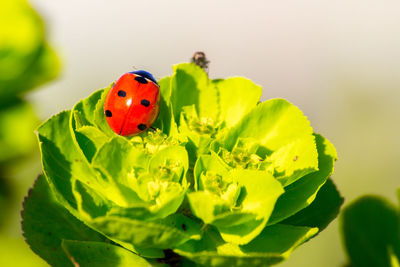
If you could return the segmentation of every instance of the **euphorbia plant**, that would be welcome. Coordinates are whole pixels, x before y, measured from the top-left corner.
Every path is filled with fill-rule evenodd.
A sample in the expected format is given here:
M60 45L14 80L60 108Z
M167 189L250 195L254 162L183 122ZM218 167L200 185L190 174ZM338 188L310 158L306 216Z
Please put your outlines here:
M284 99L274 99L259 103L262 91L261 87L242 77L211 80L203 69L191 62L173 66L173 74L158 81L162 97L159 116L152 129L133 137L122 137L111 131L106 122L103 108L105 96L111 86L96 92L76 104L72 110L64 111L46 121L38 130L44 174L40 176L25 202L23 217L23 227L26 239L33 250L53 265L91 264L100 263L107 266L146 266L198 264L208 266L268 266L285 260L293 249L314 236L336 217L342 200L329 178L333 171L336 154L334 146L322 136L314 133L308 120L298 108Z

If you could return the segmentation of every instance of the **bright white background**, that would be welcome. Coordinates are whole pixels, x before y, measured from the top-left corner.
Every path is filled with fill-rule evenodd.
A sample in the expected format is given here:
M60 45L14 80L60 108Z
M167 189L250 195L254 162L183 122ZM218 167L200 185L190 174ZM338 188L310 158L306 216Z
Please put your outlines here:
M31 0L32 4L46 20L49 38L63 59L63 70L58 80L43 87L29 95L43 119L64 109L71 108L74 103L99 88L105 87L123 73L133 69L146 69L159 78L171 74L171 64L189 60L194 51L204 50L211 61L210 76L214 78L233 76L246 76L264 87L263 99L278 97L286 98L300 107L309 118L314 129L331 140L338 149L339 159L333 179L348 202L363 194L372 193L383 195L395 201L395 189L400 186L399 152L400 148L400 1L372 0L249 1L217 1L205 0L201 1L67 0ZM345 264L345 256L342 250L338 230L338 225L336 221L315 239L296 250L289 260L280 266L336 267Z

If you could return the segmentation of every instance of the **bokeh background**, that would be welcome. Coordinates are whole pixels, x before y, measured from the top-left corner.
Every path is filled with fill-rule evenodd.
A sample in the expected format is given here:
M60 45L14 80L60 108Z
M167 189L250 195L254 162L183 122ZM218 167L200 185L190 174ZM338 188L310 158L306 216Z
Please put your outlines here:
M75 102L99 88L105 87L125 72L135 69L145 69L151 72L158 78L169 75L173 64L189 60L194 51L203 50L211 61L209 73L212 78L221 78L231 76L246 76L263 87L263 99L281 97L289 100L301 108L308 117L314 129L332 141L338 150L339 158L333 178L347 203L359 196L372 193L384 196L395 202L395 191L400 185L400 81L400 2L396 0L302 0L261 1L211 0L196 1L174 0L165 1L103 0L30 0L31 5L39 12L46 23L47 38L57 51L63 63L62 72L56 80L43 86L27 95L40 119L44 119L62 110L71 108ZM337 219L316 238L296 250L289 259L279 266L286 267L303 266L318 267L343 266L346 262L339 233ZM34 160L29 170L41 170ZM21 175L29 175L28 169L20 169Z

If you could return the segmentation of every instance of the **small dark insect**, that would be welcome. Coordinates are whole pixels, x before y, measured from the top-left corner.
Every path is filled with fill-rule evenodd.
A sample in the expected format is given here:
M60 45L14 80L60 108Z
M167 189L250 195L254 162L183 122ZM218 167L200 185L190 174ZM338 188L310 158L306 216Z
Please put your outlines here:
M187 229L187 228L185 224L182 224L182 228L185 232Z
M298 157L297 154L293 159L293 161L297 161Z
M200 51L196 51L191 59L191 62L194 63L202 68L207 72L208 70L208 66L210 62L206 57L205 53Z

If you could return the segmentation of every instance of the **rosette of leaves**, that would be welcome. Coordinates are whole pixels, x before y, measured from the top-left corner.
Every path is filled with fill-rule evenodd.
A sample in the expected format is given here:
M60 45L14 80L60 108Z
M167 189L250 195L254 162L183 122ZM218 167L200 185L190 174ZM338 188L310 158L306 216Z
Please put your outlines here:
M359 198L349 204L344 208L340 218L341 228L343 243L349 258L349 266L355 267L368 266L395 267L400 266L400 211L398 206L396 206L387 199L380 196L371 195L367 195ZM400 202L400 188L397 193Z
M308 120L298 108L284 99L274 99L259 103L262 91L261 87L242 77L211 80L205 71L196 65L183 63L174 66L172 75L159 81L162 98L159 116L153 129L134 137L120 137L109 129L103 114L104 97L111 87L100 90L75 105L72 110L62 112L46 121L38 130L44 175L40 176L25 202L23 217L24 236L33 250L53 265L87 264L91 262L106 262L113 266L121 266L127 262L136 262L137 266L179 265L230 266L268 266L282 261L297 247L320 232L336 217L343 200L330 179L337 156L334 146L322 136L314 133ZM43 208L47 205L52 214Z

